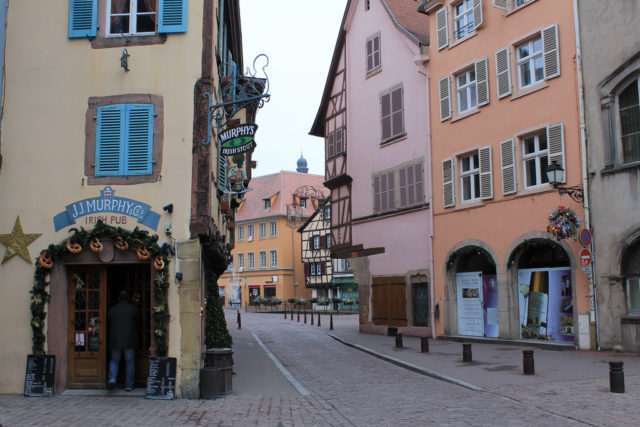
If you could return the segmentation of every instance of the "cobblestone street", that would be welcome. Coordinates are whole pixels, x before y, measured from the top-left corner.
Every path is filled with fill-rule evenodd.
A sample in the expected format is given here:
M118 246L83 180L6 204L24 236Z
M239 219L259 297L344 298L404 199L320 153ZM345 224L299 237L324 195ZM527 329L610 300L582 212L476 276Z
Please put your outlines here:
M243 330L236 330L235 312L227 312L230 330L234 336L235 370L233 394L216 400L178 400L168 401L148 400L141 397L85 396L58 395L52 398L28 398L12 395L0 396L0 423L3 427L23 425L167 425L274 426L353 425L357 426L440 425L534 425L545 426L584 425L636 425L640 423L640 410L637 404L640 376L626 375L626 394L609 393L607 372L598 378L571 380L546 380L533 383L496 381L496 387L484 385L480 392L411 371L340 343L328 335L328 318L324 318L322 327L284 319L282 315L243 313ZM336 327L334 333L357 330L357 316L335 316ZM472 371L460 369L460 379L474 384ZM282 373L269 358L261 342L283 367ZM573 352L552 352L561 358L572 357ZM505 377L508 373L496 368L492 375ZM398 352L398 357L411 357L411 351ZM377 337L363 336L363 340L372 340ZM435 353L429 357L446 357ZM257 370L246 364L260 366Z

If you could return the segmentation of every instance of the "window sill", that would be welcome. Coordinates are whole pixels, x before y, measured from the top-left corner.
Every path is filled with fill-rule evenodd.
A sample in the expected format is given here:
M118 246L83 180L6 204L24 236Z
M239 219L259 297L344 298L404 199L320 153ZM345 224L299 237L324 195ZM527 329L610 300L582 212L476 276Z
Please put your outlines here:
M484 207L487 205L481 200L476 200L478 201L468 202L463 202L459 205L454 206L454 212L456 212L474 209Z
M451 49L460 44L476 36L478 34L477 33L474 29L474 32L463 37L450 44L447 49Z
M624 163L608 166L601 170L601 174L604 175L613 174L623 172L632 169L636 169L640 168L640 161L636 161L634 162Z
M409 207L404 208L400 208L390 211L379 213L375 213L371 215L354 219L352 220L353 224L370 222L371 221L404 214L411 213L430 208L429 203L424 203L420 204Z
M408 134L404 133L402 134L397 136L386 140L380 143L380 147L385 147L387 146L406 139Z
M124 47L150 45L159 44L164 44L167 38L167 34L154 34L156 35L138 36L128 36L124 37L112 36L107 37L101 36L96 37L91 40L91 47L95 49Z
M543 81L531 86L524 89L514 91L514 92L510 100L513 101L530 94L539 91L548 87L549 86L545 79Z
M458 115L453 115L451 121L450 119L450 123L454 123L465 118L476 114L480 112L480 107L476 107L463 113Z
M513 8L513 6L511 6L510 5L511 9L505 16L509 16L521 10L535 2L537 0L530 0L530 1L522 5Z
M382 68L380 65L379 67L370 71L366 73L365 78L366 79L367 79L376 75L382 72Z
M549 183L545 186L536 188L528 189L517 192L513 194L514 198L519 198L528 197L545 193L552 193L556 190Z

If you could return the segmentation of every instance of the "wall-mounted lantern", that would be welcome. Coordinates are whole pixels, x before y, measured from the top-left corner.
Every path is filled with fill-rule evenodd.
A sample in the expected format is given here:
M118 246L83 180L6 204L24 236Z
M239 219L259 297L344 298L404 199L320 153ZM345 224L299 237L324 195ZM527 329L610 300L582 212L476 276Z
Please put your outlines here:
M561 196L567 194L576 202L583 202L584 198L584 189L581 187L564 187L559 184L565 181L565 172L561 165L554 160L547 167L546 171L548 182L558 191Z

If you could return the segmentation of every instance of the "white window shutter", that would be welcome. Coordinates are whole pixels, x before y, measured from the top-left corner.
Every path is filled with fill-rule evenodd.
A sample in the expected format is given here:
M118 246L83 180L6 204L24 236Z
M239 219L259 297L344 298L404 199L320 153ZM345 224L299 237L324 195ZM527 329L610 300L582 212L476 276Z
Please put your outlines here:
M374 213L376 213L380 212L381 206L380 180L380 176L375 176L373 180L373 191L374 205L373 209Z
M560 75L559 43L558 36L558 24L554 24L543 29L542 34L542 38L544 62L544 69L545 79L550 79Z
M504 195L511 194L516 192L516 183L515 160L514 142L512 138L502 142L501 143L501 159L502 177L503 193Z
M455 206L455 197L454 174L454 162L452 158L447 158L442 161L443 194L443 205L445 208Z
M508 6L507 5L508 0L493 0L493 5L496 9L497 8L507 11Z
M488 71L488 60L489 59L485 58L480 60L475 63L476 84L477 92L477 100L478 106L485 105L489 103Z
M565 170L565 183L567 172L565 166L564 143L564 134L563 123L557 123L559 124L554 124L547 127L548 159L549 165L554 161Z
M498 98L502 98L511 94L512 92L510 67L509 48L507 47L496 52L496 66L497 90Z
M450 88L450 79L448 75L439 81L439 87L440 109L440 120L444 121L450 118L451 116Z
M492 167L492 153L491 146L487 146L479 149L480 177L480 191L482 199L489 199L493 198Z
M449 45L448 38L448 19L446 6L436 12L436 19L437 39L438 51Z
M482 0L473 0L473 5L474 28L474 29L478 29L482 24L483 23L482 4Z

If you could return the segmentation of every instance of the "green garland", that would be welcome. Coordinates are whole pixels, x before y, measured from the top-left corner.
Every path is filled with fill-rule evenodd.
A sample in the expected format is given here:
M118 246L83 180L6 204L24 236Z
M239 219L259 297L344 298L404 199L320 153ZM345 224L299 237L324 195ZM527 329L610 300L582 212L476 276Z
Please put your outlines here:
M137 227L131 232L120 227L112 227L99 220L92 231L87 231L83 229L70 228L69 232L74 234L69 238L70 242L80 244L84 250L92 240L101 236L106 235L114 239L120 238L129 245L129 250L134 250L138 247L145 247L153 257L161 257L165 265L155 277L153 290L155 302L153 309L153 315L155 326L153 333L155 341L157 355L164 358L167 354L168 346L166 341L167 333L167 322L169 318L167 299L167 290L169 286L168 256L169 252L168 246L161 246L157 244L157 236L151 236L148 232ZM52 244L41 252L35 263L36 267L33 286L31 292L31 326L33 334L32 343L33 354L45 354L44 349L46 337L43 331L46 314L45 308L50 299L47 277L50 269L40 265L39 259L44 255L49 257L53 262L71 253L67 248L66 240L57 245Z

